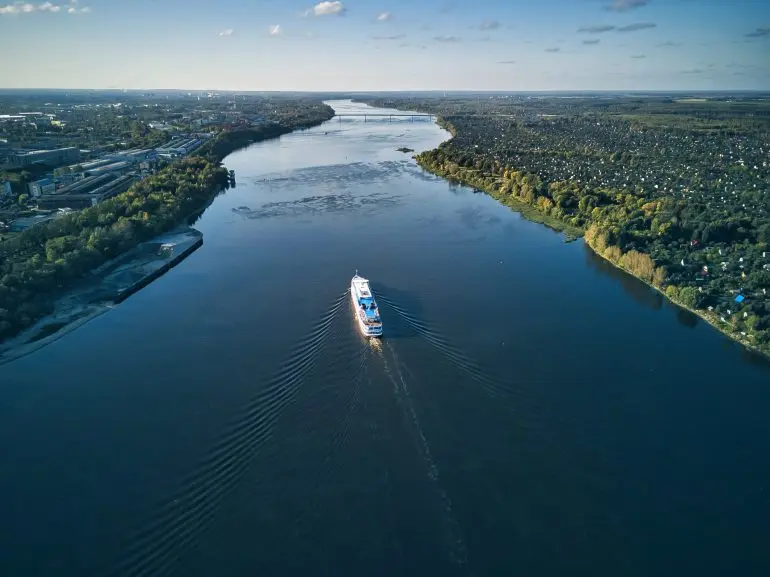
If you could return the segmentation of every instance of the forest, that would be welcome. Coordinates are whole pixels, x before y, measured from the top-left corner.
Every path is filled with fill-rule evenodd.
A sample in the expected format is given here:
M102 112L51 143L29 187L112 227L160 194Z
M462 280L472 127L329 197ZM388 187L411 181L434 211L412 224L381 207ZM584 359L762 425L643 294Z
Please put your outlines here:
M770 100L749 96L714 99L658 96L630 97L481 96L473 98L367 99L370 104L435 113L454 136L437 149L420 154L417 159L427 170L487 192L502 202L512 199L583 232L586 243L608 260L665 293L669 299L692 310L735 339L770 355L770 196Z
M0 341L13 336L53 311L56 299L96 268L139 244L173 228L206 206L219 191L227 187L228 172L220 163L227 154L247 144L320 123L333 116L333 109L319 103L308 106L304 103L296 103L284 114L283 123L223 132L193 155L168 165L157 173L132 185L127 191L90 208L62 215L55 219L32 227L0 244Z

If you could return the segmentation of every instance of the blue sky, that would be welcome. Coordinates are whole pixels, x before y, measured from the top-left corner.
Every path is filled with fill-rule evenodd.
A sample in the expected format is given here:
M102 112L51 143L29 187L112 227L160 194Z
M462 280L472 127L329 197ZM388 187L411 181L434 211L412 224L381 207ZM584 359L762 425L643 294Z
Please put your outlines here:
M353 0L314 2L298 0L57 0L29 3L0 0L0 87L167 88L257 90L562 90L770 89L770 0Z

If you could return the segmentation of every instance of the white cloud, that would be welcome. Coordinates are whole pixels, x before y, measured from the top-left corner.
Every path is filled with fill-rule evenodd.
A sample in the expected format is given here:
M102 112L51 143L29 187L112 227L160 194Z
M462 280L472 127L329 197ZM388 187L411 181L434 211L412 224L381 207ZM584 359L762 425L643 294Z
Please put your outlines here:
M388 12L381 12L376 18L377 21L382 22L386 21L391 19L391 14Z
M281 34L281 26L277 24L269 26L269 34L272 36L276 36Z
M233 35L234 33L234 29L230 28L218 32L217 36L220 37L228 37Z
M449 43L454 42L459 42L461 39L458 37L450 35L441 35L439 36L434 36L433 40L440 42L445 42Z
M330 1L326 0L321 2L320 2L313 7L312 12L315 16L332 15L340 15L346 10L342 2L338 0Z
M88 7L76 8L77 0L71 0L67 6L61 6L48 1L38 4L17 1L11 4L0 6L0 15L15 14L28 14L36 12L41 12L60 13L64 7L67 13L72 14L87 13L92 10Z

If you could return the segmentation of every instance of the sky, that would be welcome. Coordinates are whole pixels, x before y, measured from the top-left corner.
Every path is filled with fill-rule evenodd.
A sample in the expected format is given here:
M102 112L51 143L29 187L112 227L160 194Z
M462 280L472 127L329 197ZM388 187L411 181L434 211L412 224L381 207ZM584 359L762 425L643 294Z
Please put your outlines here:
M409 90L770 90L770 0L325 0L319 3L291 0L61 0L29 3L0 0L0 88L116 88L141 89L351 91Z

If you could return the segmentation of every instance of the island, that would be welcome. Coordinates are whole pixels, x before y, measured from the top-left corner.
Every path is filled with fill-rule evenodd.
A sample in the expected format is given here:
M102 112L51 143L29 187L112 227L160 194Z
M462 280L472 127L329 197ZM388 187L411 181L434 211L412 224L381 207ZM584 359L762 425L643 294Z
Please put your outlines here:
M747 347L770 356L770 166L767 139L770 128L770 100L763 94L641 94L625 95L591 94L554 95L530 94L500 94L409 97L358 97L359 101L378 106L432 113L453 136L437 148L415 156L420 165L430 172L480 190L532 218L584 238L587 245L603 258L663 293L671 301L686 308Z
M93 161L95 171L111 164L128 164L119 175L89 174L79 164L51 170L50 162L79 158L83 153L75 146L53 155L48 150L8 154L2 175L6 178L2 197L4 214L18 215L20 210L36 215L17 219L25 222L22 231L0 233L5 238L0 244L0 344L54 313L57 303L69 301L85 304L106 296L116 303L175 264L202 243L201 234L185 224L203 211L218 193L227 189L232 178L221 162L228 154L249 144L320 124L334 116L334 110L314 97L289 97L250 97L234 103L243 110L237 118L247 121L232 122L231 114L213 115L216 121L208 124L208 133L172 139L141 116L132 122L136 139L124 144L107 139L101 146L106 159ZM111 184L125 183L122 189L112 188L110 195L91 195L89 206L59 209L49 216L37 215L43 202L76 202L87 194L61 194L61 190L89 179L102 179ZM162 159L148 153L141 164L122 160L114 163L110 154L134 145L159 147L163 143L172 152ZM197 104L189 104L190 114L176 116L187 102L181 97L181 101L157 98L170 109L169 119L194 117ZM208 109L233 107L232 95L224 102L206 102ZM52 185L44 184L30 179L47 172ZM85 122L100 125L99 112L85 116ZM55 319L42 333L47 333L64 324ZM30 155L47 161L27 163ZM76 299L70 292L76 288L81 289ZM127 264L133 254L140 262ZM10 138L15 135L13 127L6 129ZM23 109L26 103L14 103ZM89 110L82 102L79 108ZM30 185L30 194L23 192Z

